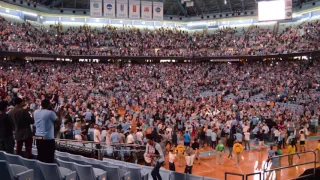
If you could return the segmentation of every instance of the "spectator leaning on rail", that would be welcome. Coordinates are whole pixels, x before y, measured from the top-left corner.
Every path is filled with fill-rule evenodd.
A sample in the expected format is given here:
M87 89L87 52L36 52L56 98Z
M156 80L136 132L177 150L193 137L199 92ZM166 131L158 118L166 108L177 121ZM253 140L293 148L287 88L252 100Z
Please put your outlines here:
M31 129L31 125L34 124L34 121L27 110L23 108L27 105L26 104L24 100L20 98L16 98L14 102L15 102L15 107L8 114L8 115L10 119L13 124L15 133L15 137L17 144L16 151L17 155L22 155L21 153L23 145L25 143L26 155L27 158L31 158L32 154L32 144L33 140L32 138L33 134Z
M38 154L38 160L43 162L50 163L54 163L55 144L54 135L54 123L59 124L61 124L60 113L60 109L59 107L58 117L55 112L51 110L51 104L49 100L45 99L41 101L41 109L36 110L34 113L35 124L36 130L35 137L37 146Z

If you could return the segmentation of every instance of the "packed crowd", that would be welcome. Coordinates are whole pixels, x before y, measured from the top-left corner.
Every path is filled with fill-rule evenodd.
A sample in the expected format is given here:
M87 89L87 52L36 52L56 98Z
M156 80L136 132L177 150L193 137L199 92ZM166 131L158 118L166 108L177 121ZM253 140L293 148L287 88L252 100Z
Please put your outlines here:
M116 27L107 25L102 28L95 28L88 26L70 27L63 30L60 25L53 25L48 28L41 26L34 26L27 22L18 23L20 22L11 23L10 21L0 17L0 31L1 35L0 42L0 49L4 51L30 52L44 54L75 55L122 56L178 56L189 57L212 56L253 55L283 54L318 50L319 40L318 34L320 29L319 21L305 22L300 25L287 27L282 31L275 33L273 29L256 26L251 26L246 29L225 27L214 31L205 30L192 33L175 28L159 28L154 30L148 29L139 29L132 27Z
M217 163L223 163L223 151L228 148L230 158L235 150L238 164L243 141L245 150L250 150L251 140L255 140L259 149L265 147L264 142L268 141L278 145L279 149L287 146L292 149L297 138L303 143L310 132L316 133L318 128L318 120L320 116L319 62L314 59L305 61L266 61L246 63L208 63L136 64L126 64L121 66L117 64L57 62L24 62L2 61L0 69L1 85L2 89L1 96L14 109L9 112L9 117L22 106L30 112L31 117L40 115L36 113L46 100L62 121L55 126L55 137L80 141L88 141L110 145L126 144L143 145L147 144L145 160L147 165L151 164L151 159L155 159L155 150L149 155L150 147L156 148L157 152L161 151L160 156L155 162L155 167L159 168L163 165L164 157L169 153L169 164L170 170L174 170L175 151L179 158L179 167L182 163L182 153L186 156L187 164L185 172L191 174L193 161L199 158L199 149L206 147L217 150ZM152 139L159 144L153 147ZM95 147L100 150L100 144ZM4 108L0 106L0 112ZM35 122L30 120L31 125ZM26 104L22 103L24 99Z
M8 88L6 99L10 104L14 106L14 97L20 97L26 99L29 103L29 109L33 111L40 107L41 99L49 98L56 109L62 106L64 122L70 134L64 138L86 140L88 132L81 132L81 123L74 123L81 121L86 122L91 121L105 130L102 141L115 142L109 139L111 134L110 128L121 124L120 132L129 133L131 120L135 118L138 123L138 128L144 133L150 125L157 133L169 127L173 130L188 130L194 138L198 134L196 129L209 126L228 133L237 131L235 124L242 125L251 122L251 132L256 125L263 126L264 120L270 119L285 126L290 120L298 124L305 123L312 125L313 120L318 119L319 113L319 79L318 62L305 61L299 64L295 62L280 62L274 63L265 62L240 65L236 64L212 64L208 63L202 64L132 64L122 67L111 64L90 64L72 63L64 64L52 62L48 63L32 63L18 64L4 63L1 68L2 86ZM126 114L119 113L122 108ZM138 142L143 143L142 136ZM271 134L268 129L265 134Z

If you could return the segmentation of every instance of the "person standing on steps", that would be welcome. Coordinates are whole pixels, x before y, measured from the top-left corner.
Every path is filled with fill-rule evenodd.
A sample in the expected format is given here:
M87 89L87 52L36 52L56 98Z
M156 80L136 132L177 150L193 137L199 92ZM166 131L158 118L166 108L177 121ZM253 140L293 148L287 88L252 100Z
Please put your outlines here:
M7 153L13 154L14 152L14 147L15 143L13 135L13 128L9 118L7 114L6 115L7 107L7 102L5 101L1 101L0 104L0 151L4 151Z
M55 112L50 109L52 109L50 101L48 99L44 99L41 103L41 109L35 110L34 115L36 131L34 139L36 139L37 148L38 152L38 160L42 162L49 163L54 163L55 144L54 135L54 123L59 124L61 124L60 111L61 109L58 110L58 117Z
M15 107L8 114L9 118L13 125L15 134L15 138L17 143L16 150L16 154L21 156L22 154L21 153L23 145L24 143L26 150L26 156L29 160L32 156L32 147L33 137L32 139L33 134L31 129L31 125L34 124L34 119L32 118L27 110L22 107L26 107L26 103L23 99L19 98L15 98Z

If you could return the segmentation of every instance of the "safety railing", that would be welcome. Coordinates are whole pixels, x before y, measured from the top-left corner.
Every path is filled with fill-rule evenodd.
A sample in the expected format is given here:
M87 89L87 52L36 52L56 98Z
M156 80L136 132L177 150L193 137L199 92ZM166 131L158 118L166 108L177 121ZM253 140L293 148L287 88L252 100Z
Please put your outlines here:
M145 151L145 146L143 145L134 144L116 143L109 143L101 142L99 143L91 141L80 141L76 140L60 139L55 139L56 143L56 146L57 150L62 151L75 152L80 153L91 154L91 156L95 156L97 152L98 154L98 158L100 159L104 157L119 157L123 158L125 156L132 156L132 152L135 155L139 155L140 158Z
M263 179L265 179L265 174L272 171L278 171L284 169L286 169L299 166L310 164L312 164L314 165L313 169L313 173L311 174L304 175L294 179L303 179L308 177L315 176L316 172L317 161L316 160L316 152L314 151L305 151L303 152L296 153L283 155L277 156L269 157L266 162L272 161L272 159L276 158L280 158L292 156L296 155L299 156L301 154L312 153L314 156L314 160L312 161L305 162L297 164L285 166L271 169L267 169L266 166L269 163L265 163L264 166L262 176Z
M246 180L248 180L250 176L254 176L259 175L259 180L262 180L262 173L260 172L256 172L254 173L246 174Z
M304 179L311 176L315 177L316 173L317 164L316 157L316 152L314 151L305 151L303 152L302 152L291 154L282 155L278 156L274 156L267 159L266 162L272 161L272 159L277 158L281 158L286 157L293 156L297 155L298 156L301 154L305 154L310 153L314 155L313 157L314 160L286 166L269 169L267 167L268 163L265 163L262 172L258 172L247 174L246 175L237 173L229 172L225 172L225 180L229 179L228 178L228 175L238 176L242 178L242 180L246 179L247 180L249 179L249 177L258 175L259 176L259 180L264 180L265 178L265 174L266 174L273 171L277 171L294 167L310 164L313 164L313 169L312 173L307 174L293 179L296 179L294 180Z
M244 174L235 173L229 172L225 172L225 180L227 180L228 175L238 176L241 177L242 180L244 180L245 177Z

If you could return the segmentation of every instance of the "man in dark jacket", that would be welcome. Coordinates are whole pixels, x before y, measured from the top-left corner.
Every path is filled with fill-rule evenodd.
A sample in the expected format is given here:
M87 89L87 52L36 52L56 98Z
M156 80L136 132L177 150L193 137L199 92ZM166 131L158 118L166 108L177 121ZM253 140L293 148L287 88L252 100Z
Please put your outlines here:
M5 151L5 152L13 154L15 141L14 141L12 124L11 123L7 114L6 115L7 106L7 102L5 101L1 101L0 104L0 151Z
M227 142L226 142L229 152L228 158L232 158L233 156L232 155L233 147L235 139L234 140L233 136L230 136L227 140Z
M32 150L33 134L31 130L31 125L34 124L34 120L31 117L28 111L22 107L25 107L26 105L25 101L20 98L16 98L15 101L15 108L11 110L8 114L9 118L13 125L15 134L15 138L17 143L16 152L17 155L21 155L21 154L23 143L25 144L26 154L26 158L31 158L32 154Z

